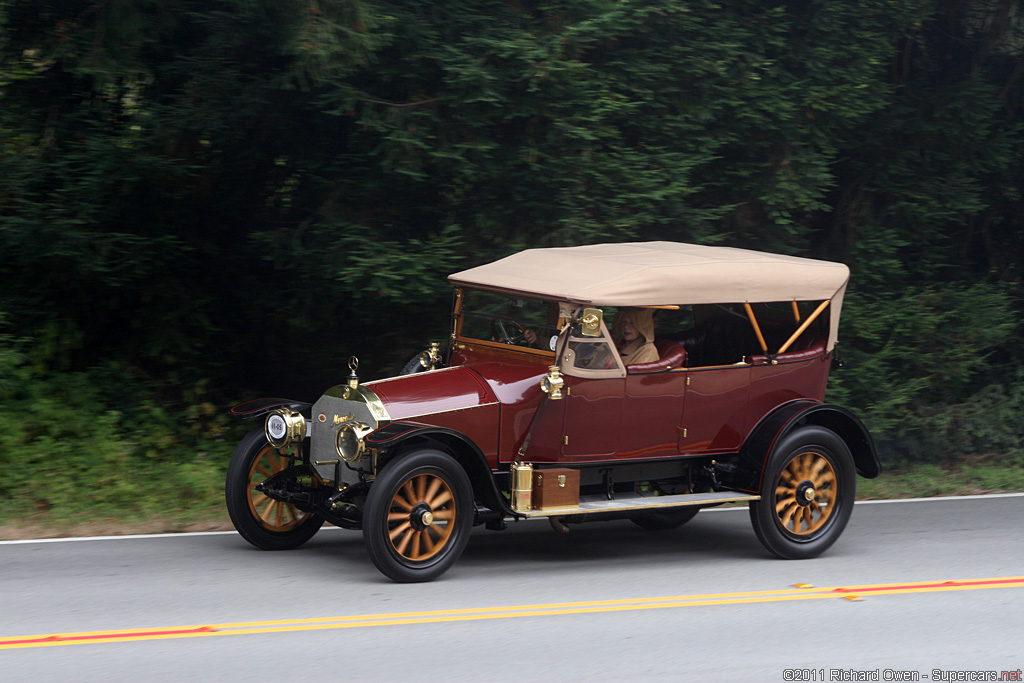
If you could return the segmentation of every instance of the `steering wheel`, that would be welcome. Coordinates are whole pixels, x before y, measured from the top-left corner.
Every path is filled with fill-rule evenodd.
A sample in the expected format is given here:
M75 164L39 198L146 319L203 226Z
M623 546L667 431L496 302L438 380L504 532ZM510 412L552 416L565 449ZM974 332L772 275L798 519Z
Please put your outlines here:
M510 318L494 318L491 322L491 335L494 340L511 345L517 345L525 340L525 328L518 322ZM514 330L515 334L511 334Z

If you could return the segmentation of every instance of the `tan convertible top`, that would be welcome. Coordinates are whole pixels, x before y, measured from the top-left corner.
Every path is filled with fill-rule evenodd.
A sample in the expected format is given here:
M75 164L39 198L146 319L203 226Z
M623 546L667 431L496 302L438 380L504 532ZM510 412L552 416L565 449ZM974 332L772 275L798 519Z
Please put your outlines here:
M738 303L831 300L829 350L834 345L843 296L849 277L849 268L843 264L734 248L696 245L671 242L639 242L525 250L497 261L453 274L448 278L451 284L536 298L602 306L654 306L686 304Z

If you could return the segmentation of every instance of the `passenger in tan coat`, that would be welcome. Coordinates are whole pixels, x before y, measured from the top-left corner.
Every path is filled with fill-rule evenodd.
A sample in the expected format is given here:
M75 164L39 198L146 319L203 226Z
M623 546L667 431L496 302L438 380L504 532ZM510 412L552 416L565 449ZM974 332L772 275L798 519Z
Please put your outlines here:
M637 308L622 308L617 313L613 322L612 335L624 364L628 365L658 361L660 355L654 343L654 331L653 314L651 309Z

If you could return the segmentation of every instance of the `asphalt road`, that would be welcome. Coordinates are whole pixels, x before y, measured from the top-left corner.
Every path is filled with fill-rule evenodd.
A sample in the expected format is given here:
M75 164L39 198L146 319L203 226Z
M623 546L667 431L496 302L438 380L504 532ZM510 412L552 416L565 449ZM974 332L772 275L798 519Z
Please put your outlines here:
M1005 496L857 505L844 537L824 556L807 562L770 558L756 541L745 510L704 511L686 527L670 532L643 532L627 522L580 525L563 537L542 521L521 522L500 533L477 529L463 557L443 578L431 584L400 585L389 582L372 567L358 533L326 528L303 549L274 553L255 550L233 533L0 544L0 681L516 681L730 681L873 680L986 680L971 672L1016 672L1024 666L1024 495Z

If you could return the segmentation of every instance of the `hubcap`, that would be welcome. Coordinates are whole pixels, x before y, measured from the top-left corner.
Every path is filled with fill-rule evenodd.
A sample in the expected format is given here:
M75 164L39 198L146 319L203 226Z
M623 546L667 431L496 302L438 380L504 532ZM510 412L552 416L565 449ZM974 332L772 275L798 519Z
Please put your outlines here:
M822 529L830 519L836 503L837 495L836 473L830 461L820 453L813 450L795 454L782 469L775 490L775 506L777 522L789 533L799 536L808 536Z
M797 488L795 498L797 503L802 506L807 506L815 499L816 493L813 482L804 480Z

